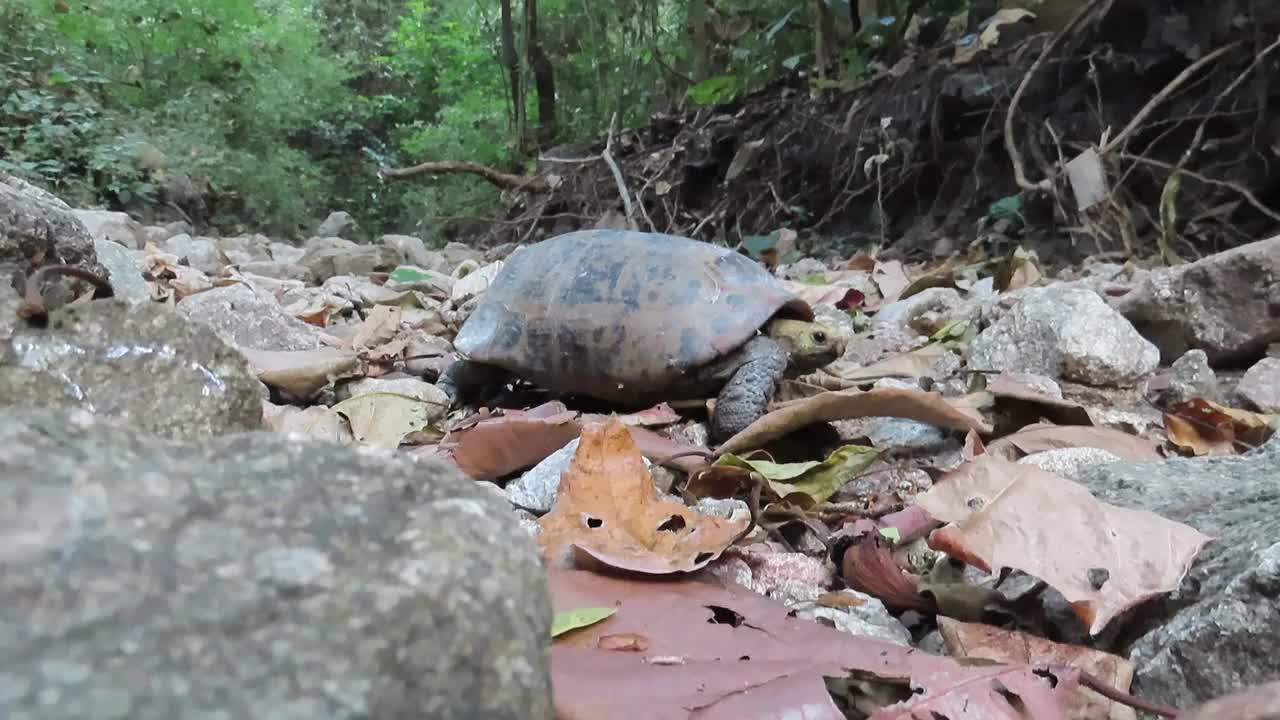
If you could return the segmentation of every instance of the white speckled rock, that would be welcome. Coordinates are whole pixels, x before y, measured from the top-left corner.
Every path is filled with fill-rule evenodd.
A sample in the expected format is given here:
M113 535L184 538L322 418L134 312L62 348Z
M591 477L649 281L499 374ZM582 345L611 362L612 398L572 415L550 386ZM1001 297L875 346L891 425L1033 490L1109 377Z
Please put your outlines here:
M972 369L1035 373L1096 386L1131 386L1156 369L1159 363L1159 350L1140 335L1126 319L1114 310L1095 292L1079 288L1028 288L1021 293L1020 302L977 336L968 349L967 364Z

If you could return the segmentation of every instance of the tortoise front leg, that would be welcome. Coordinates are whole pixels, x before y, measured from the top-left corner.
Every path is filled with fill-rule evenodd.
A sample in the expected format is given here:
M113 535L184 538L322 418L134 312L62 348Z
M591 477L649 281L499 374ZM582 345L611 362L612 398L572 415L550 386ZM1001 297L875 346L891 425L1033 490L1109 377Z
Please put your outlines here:
M782 377L787 365L787 353L780 343L766 336L757 336L748 342L740 351L742 355L741 364L719 393L710 428L711 438L717 442L728 439L748 426L762 415L775 394L778 382Z
M477 392L497 385L504 384L510 376L506 370L497 366L463 359L453 361L440 375L435 385L443 391L449 399L449 405L451 409L476 396Z

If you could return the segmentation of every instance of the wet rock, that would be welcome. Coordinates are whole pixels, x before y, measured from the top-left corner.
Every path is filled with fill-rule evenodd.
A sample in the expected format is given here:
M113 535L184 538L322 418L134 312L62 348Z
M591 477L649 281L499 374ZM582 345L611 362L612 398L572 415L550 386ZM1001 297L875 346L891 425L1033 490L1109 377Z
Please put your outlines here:
M1112 304L1147 338L1159 348L1163 359L1172 361L1190 349L1200 349L1206 352L1210 364L1216 367L1262 355L1267 345L1280 339L1280 322L1276 322L1276 308L1280 307L1280 235L1213 255L1194 262L1152 272L1136 282L1133 291L1112 300Z
M145 247L148 236L145 228L126 213L101 210L77 210L72 211L84 226L92 238L112 241L130 249L139 250Z
M48 329L18 328L13 337L0 343L0 405L13 407L80 408L99 416L127 422L144 431L171 438L205 438L224 433L261 428L261 385L240 353L169 308L155 304L133 305L114 297L73 308L63 308L51 314Z
M552 717L546 653L552 612L535 546L504 503L438 460L408 461L262 431L176 444L76 414L28 410L0 413L0 547L7 549L0 585L0 637L6 638L3 708L9 720L210 720L214 718L475 718L548 720Z
M1237 386L1236 392L1249 407L1264 413L1280 413L1280 358L1266 357L1255 364L1244 374Z
M105 269L105 277L112 286L114 295L132 302L147 302L151 300L151 294L146 281L142 275L142 261L145 255L142 251L132 249L110 240L99 238L94 241L96 254L99 262Z
M383 245L360 245L338 237L317 237L307 241L305 253L298 263L309 268L319 282L336 276L351 275L365 275L378 271L390 271L404 262L403 256L394 248Z
M365 242L368 238L355 219L348 213L344 211L331 212L318 227L315 234L320 237L336 237L355 242Z
M1145 605L1136 619L1146 630L1127 652L1136 669L1134 694L1183 708L1247 684L1261 682L1280 674L1280 635L1265 630L1280 625L1280 544L1280 498L1275 491L1277 470L1280 466L1280 437L1278 433L1263 447L1238 456L1171 459L1147 463L1119 462L1082 469L1077 479L1102 501L1157 514L1189 525L1215 539L1202 552L1177 591L1168 598Z
M880 308L873 319L873 326L878 330L885 328L914 332L919 335L930 336L952 323L963 319L976 319L979 309L978 304L966 302L955 288L934 287L926 289L908 298L891 303Z
M242 272L275 279L299 281L309 283L313 281L314 277L308 267L300 264L270 260L266 261L253 261L240 264L239 268Z
M967 353L968 366L975 369L1034 373L1081 382L1089 385L1124 386L1132 385L1159 367L1159 350L1134 330L1133 326L1093 292L1077 288L1047 288L1028 288L1020 294L1021 301L991 326L982 331L971 344Z
M165 252L178 256L180 261L184 260L192 267L211 276L219 275L228 263L226 258L219 249L215 239L206 237L195 238L186 234L181 234L169 238L162 247Z
M394 249L410 264L425 269L427 264L431 263L432 257L428 252L423 240L414 236L387 234L380 238L381 243Z
M1206 353L1198 349L1188 351L1171 364L1172 375L1169 388L1163 394L1163 400L1170 404L1179 404L1197 397L1213 400L1218 398L1218 383L1216 375L1209 365Z
M241 283L215 288L185 297L176 307L194 321L203 324L234 346L259 350L305 350L319 347L320 329L289 315L273 296L257 292Z
M24 277L33 269L32 258L42 258L41 264L72 264L100 274L104 269L97 265L92 238L83 224L68 205L56 196L23 180L0 172L0 274L0 283L8 284L14 275Z

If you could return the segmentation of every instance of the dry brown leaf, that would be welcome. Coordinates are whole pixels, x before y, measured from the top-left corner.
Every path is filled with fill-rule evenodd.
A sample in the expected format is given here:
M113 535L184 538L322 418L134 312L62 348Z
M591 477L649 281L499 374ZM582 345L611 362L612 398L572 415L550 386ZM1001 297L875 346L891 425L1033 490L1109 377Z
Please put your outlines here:
M823 304L835 306L841 309L853 309L861 306L865 300L865 295L859 290L845 286L830 284L817 285L787 280L779 281L792 293L811 305L818 305Z
M846 383L868 383L887 378L898 378L917 379L926 375L931 368L949 352L947 348L937 343L931 343L914 350L886 358L870 365L859 366L851 361L840 359L817 371L801 378L803 380L815 377L815 383L821 383L821 376L833 376Z
M695 718L702 720L780 719L802 717L808 720L844 720L825 687L822 677L844 677L851 672L895 682L969 672L952 660L874 638L852 635L793 615L786 605L738 585L700 573L692 577L655 579L617 576L550 567L547 574L555 612L584 607L610 607L618 610L602 621L556 638L549 652L556 716L562 720L597 720L616 717ZM632 632L649 640L647 652L618 652L599 649L600 638ZM969 701L973 713L990 712L997 707L986 687L974 684ZM956 719L980 715L955 715Z
M955 405L938 393L899 388L879 388L868 391L850 390L832 391L782 404L757 420L717 448L718 454L737 453L761 447L770 441L810 424L862 417L899 417L962 431L990 432L991 428L976 411Z
M402 311L400 307L388 305L376 305L369 311L368 315L356 331L352 340L352 349L361 350L371 348L389 342L399 334Z
M1274 417L1228 407L1200 398L1195 398L1170 408L1163 416L1167 436L1175 445L1190 450L1196 455L1233 455L1240 450L1258 447L1265 443L1273 431L1270 424Z
M907 701L880 709L870 715L870 720L968 720L1068 720L1064 708L1068 692L1078 686L1080 672L1071 670L1054 673L1052 678L1043 677L1048 672L1028 666L957 667L938 671L912 683L913 690L920 689Z
M1133 679L1134 669L1132 664L1124 658L1092 648L1053 642L1027 633L1002 629L988 625L963 622L940 615L937 621L949 655L953 657L980 658L1003 663L1020 664L1070 666L1079 668L1112 687L1127 692ZM1133 720L1137 717L1133 708L1109 699L1082 685L1067 693L1064 703L1069 717L1081 720Z
M535 465L580 435L583 423L601 420L603 416L582 415L557 402L549 402L528 411L505 410L500 413L486 410L475 414L452 427L439 444L439 451L469 476L478 480L492 480ZM659 463L676 454L701 449L678 444L662 435L634 425L630 429L633 438L648 459ZM672 465L688 472L702 463L701 457L687 456L670 461Z
M1011 425L1014 430L1045 419L1059 425L1093 425L1093 421L1086 408L1076 402L1043 394L1012 374L1001 373L987 383L986 389L994 398L1003 417L1002 426Z
M678 422L683 418L668 404L664 402L647 409L618 416L624 424L635 426L652 426L667 425Z
M268 351L245 348L238 349L246 358L259 379L266 385L277 388L296 398L309 398L334 380L362 375L360 362L355 353L341 349L324 347L309 350L295 351Z
M549 564L570 563L578 550L609 566L637 572L666 573L697 570L719 556L749 525L749 520L734 521L695 512L684 504L662 498L626 425L615 417L603 423L592 423L583 428L580 442L569 468L563 473L555 504L550 512L538 521L542 529L538 539Z
M1127 460L1138 461L1154 461L1163 459L1158 443L1116 429L1090 426L1060 426L1048 424L1031 425L1018 432L995 440L988 445L985 453L1012 461L1031 454L1053 449L1087 447L1105 450Z
M295 433L319 440L344 445L352 443L354 439L350 430L346 424L332 408L321 406L314 406L303 408L287 405L277 405L267 402L263 402L264 425L271 431L282 433Z
M986 572L1005 567L1016 569L1044 580L1064 595L1081 620L1095 636L1118 614L1152 597L1175 590L1197 556L1211 538L1186 525L1170 521L1149 512L1117 507L1096 500L1084 486L1036 467L1013 463L985 454L944 475L931 490L917 497L916 503L935 518L953 524L932 532L928 544Z
M896 301L901 298L904 292L912 283L901 261L878 261L872 271L872 278L880 289L881 299L875 307L881 307Z

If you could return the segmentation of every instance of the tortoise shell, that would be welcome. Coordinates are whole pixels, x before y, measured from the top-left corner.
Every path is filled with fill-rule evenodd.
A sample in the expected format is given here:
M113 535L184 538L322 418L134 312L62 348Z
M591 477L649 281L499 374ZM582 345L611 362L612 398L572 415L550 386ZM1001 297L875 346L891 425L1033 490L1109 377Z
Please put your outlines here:
M498 366L547 389L627 404L695 397L708 389L697 386L695 370L738 349L775 315L813 320L813 308L790 292L760 264L733 250L673 235L601 229L571 232L520 249L511 255L455 338L455 348L469 360Z

